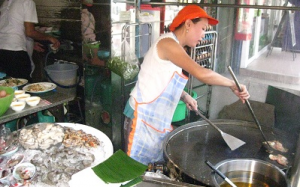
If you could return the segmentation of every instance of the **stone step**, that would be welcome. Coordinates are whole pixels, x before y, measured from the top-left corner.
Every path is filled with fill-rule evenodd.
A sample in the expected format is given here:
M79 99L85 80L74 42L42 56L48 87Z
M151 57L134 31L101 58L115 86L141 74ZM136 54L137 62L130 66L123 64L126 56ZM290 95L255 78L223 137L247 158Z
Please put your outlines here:
M286 84L290 84L299 85L300 83L300 77L293 76L287 75L278 74L274 73L261 71L248 69L246 68L240 68L239 74L242 76L255 78L265 80L273 81Z

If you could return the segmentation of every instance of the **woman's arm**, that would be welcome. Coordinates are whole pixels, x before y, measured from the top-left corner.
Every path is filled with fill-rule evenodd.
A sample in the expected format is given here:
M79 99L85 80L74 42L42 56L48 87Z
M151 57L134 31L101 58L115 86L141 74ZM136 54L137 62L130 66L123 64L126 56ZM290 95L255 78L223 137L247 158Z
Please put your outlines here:
M244 102L244 100L249 98L250 96L245 86L241 85L242 89L242 92L239 92L239 91L233 80L231 80L209 69L203 67L196 63L177 42L170 38L166 38L161 40L157 43L158 55L161 59L165 60L169 60L186 71L197 79L202 82L210 85L214 85L230 87L233 92Z
M197 110L198 107L197 102L194 98L190 96L187 92L183 91L180 98L183 102L185 102L188 109L191 110Z

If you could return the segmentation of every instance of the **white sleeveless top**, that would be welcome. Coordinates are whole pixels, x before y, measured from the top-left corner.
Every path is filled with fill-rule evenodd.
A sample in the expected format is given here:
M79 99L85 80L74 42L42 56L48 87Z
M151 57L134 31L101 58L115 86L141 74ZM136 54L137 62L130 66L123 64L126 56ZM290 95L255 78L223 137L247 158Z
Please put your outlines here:
M182 69L170 61L168 60L163 60L159 58L157 50L157 44L161 39L166 38L171 38L178 42L174 34L171 32L162 35L158 38L156 42L152 45L147 53L144 58L140 71L138 75L138 80L134 88L130 94L129 104L134 110L135 103L134 98L137 98L137 91L136 87L138 86L140 91L142 95L143 102L149 102L155 99L166 87L173 75L176 70L180 74L182 74Z

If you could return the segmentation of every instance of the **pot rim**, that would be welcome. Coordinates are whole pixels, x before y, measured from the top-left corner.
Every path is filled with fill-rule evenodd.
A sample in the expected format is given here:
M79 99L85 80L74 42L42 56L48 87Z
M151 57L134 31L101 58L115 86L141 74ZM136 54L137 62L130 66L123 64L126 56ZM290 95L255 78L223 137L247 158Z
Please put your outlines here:
M268 166L275 169L276 170L282 175L285 180L287 185L286 187L290 187L290 185L286 175L280 168L273 164L269 162L263 160L252 158L233 158L231 159L226 159L221 161L216 164L215 163L215 168L218 169L224 164L230 162L241 161L258 162L260 163ZM215 176L217 175L216 173L212 172L211 175L212 180L214 185L216 185L216 187L219 187L219 185L216 180Z

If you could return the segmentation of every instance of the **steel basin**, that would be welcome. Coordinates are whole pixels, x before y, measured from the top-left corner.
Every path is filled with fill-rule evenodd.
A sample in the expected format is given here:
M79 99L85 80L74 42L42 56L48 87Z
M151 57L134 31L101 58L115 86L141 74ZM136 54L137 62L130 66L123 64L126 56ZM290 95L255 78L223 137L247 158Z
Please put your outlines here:
M265 186L280 187L288 187L290 186L285 174L285 173L276 166L270 163L257 159L228 159L218 163L215 167L220 171L226 175L233 183L242 182L247 183L257 187L264 186L259 184L268 184ZM212 173L212 179L214 186L219 187L226 182L218 175L216 173Z

